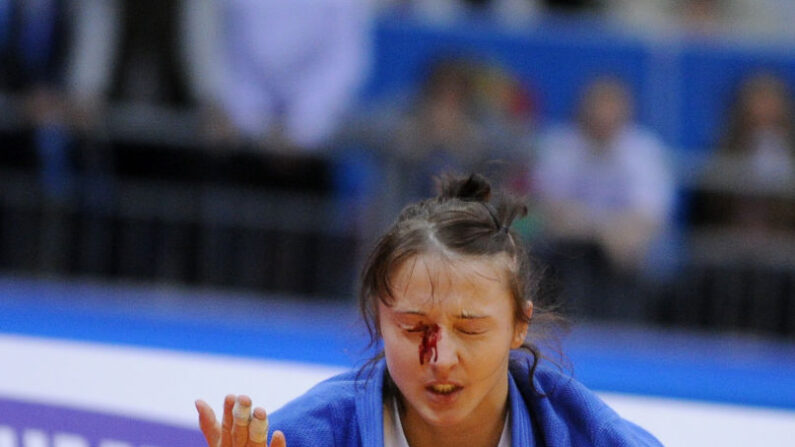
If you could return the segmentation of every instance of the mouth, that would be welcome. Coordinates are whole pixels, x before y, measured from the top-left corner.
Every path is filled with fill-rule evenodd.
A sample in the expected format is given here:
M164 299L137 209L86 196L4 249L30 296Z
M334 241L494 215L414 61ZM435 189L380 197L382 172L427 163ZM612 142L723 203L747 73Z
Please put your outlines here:
M426 389L432 393L439 395L449 395L454 393L462 389L462 387L458 385L449 383L438 383L427 386Z

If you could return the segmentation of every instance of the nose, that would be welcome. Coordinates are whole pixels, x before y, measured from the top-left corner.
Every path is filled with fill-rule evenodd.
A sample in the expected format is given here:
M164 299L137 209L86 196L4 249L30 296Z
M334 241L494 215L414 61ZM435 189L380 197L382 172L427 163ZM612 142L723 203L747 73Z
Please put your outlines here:
M439 372L445 372L451 369L457 365L459 361L459 351L455 340L451 337L449 332L444 329L440 329L440 336L436 344L437 357L430 363L433 369Z

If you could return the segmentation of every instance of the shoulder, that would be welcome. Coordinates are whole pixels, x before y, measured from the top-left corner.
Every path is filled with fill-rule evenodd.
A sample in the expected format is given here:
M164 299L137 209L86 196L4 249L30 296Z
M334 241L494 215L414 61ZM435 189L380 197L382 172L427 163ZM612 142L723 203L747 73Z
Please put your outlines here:
M646 431L621 417L592 391L579 382L556 367L540 366L536 369L534 377L535 391L529 384L529 364L516 357L512 363L511 373L516 381L526 405L544 439L567 440L560 445L584 445L607 446L623 445L642 446L660 446L659 442Z
M537 409L544 409L543 414L566 424L571 428L579 428L574 424L582 424L591 428L619 416L599 398L595 393L573 378L555 367L541 365L536 369L533 380L536 391L532 392L529 382L529 369L523 378L514 376L517 382L523 381L528 392L524 393L526 402L532 403Z
M617 142L617 147L620 159L631 171L636 173L639 180L647 182L670 182L670 178L672 163L672 154L658 135L649 129L637 126L626 128Z
M288 445L293 447L310 446L314 447L321 446L348 445L345 441L356 435L356 408L355 397L357 392L361 392L366 376L359 377L355 370L335 376L317 384L304 394L290 402L269 416L270 431L279 430L284 432Z
M572 152L580 149L584 142L581 132L574 126L566 124L557 124L545 130L539 140L539 148L542 153L555 154L562 152Z

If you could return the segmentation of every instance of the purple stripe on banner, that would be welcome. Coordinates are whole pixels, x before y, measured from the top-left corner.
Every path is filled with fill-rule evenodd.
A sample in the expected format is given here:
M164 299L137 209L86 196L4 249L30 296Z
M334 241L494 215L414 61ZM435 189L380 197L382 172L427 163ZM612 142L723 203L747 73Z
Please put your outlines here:
M57 438L70 438L70 446L81 445L88 447L101 447L105 445L127 445L131 447L194 447L204 445L205 441L198 429L194 430L126 417L64 407L39 404L0 398L0 429L7 437L9 432L16 433L15 438L19 440L19 446L24 447L23 441L25 433L38 432L55 440L45 444L58 447Z

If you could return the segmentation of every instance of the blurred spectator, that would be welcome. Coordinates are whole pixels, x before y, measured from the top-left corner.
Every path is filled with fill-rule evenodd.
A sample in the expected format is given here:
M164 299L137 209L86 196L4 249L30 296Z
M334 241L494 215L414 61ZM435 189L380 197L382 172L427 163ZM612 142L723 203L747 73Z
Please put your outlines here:
M547 12L576 14L585 13L603 12L608 4L608 0L383 0L380 4L394 12L408 14L433 23L451 23L464 18L476 16L494 18L505 24L514 25L526 25L530 19L534 19Z
M95 126L107 101L122 101L141 104L184 105L188 103L188 87L183 75L185 68L183 51L180 47L181 23L180 7L189 7L191 3L175 0L74 0L74 13L77 31L72 54L67 87L74 104L73 117L78 128L85 129Z
M117 164L118 146L108 138L111 124L116 126L111 131L118 131L120 125L128 126L120 130L138 134L142 130L154 129L158 119L153 112L165 109L184 108L195 105L197 95L193 95L186 72L193 67L186 62L190 55L186 49L194 45L201 45L202 41L188 42L186 29L189 24L184 9L203 5L203 0L71 0L75 32L68 63L65 90L69 100L69 117L73 132L79 141L78 155L84 176L86 205L101 214L112 205L114 186L113 176L123 167ZM148 160L141 160L142 169L147 169L150 165ZM111 103L119 106L109 113ZM123 168L131 166L128 161Z
M77 23L67 79L67 90L72 102L71 117L78 131L91 133L97 131L107 103L120 101L130 105L192 106L197 108L202 118L203 130L212 141L229 140L234 133L220 105L221 62L220 58L221 32L221 9L225 0L73 0L73 14Z
M723 30L730 17L729 2L738 0L607 0L607 11L608 15L621 21L623 25L627 25L637 32L645 34L661 32L703 36L711 35Z
M466 17L474 15L479 16L490 16L502 21L503 23L519 25L526 24L528 20L537 16L541 9L541 0L384 0L380 2L382 8L387 9L391 12L403 15L407 14L432 23L451 23Z
M221 87L223 69L221 60L222 32L223 28L222 17L222 0L183 0L180 17L182 50L187 70L185 74L193 102L198 108L202 133L206 143L218 146L225 146L236 143L237 131L224 110L221 99L222 94Z
M471 59L442 57L436 59L430 64L417 96L397 113L393 142L394 154L403 166L405 201L427 194L433 187L433 177L446 171L466 172L481 171L508 170L513 166L485 166L490 162L516 155L519 145L528 138L533 112L532 98L516 77L496 65Z
M218 92L219 101L235 127L245 138L257 141L281 142L286 145L309 149L320 147L335 133L347 108L351 105L369 62L369 9L366 0L219 0L222 27L220 38L218 63L223 67Z
M642 265L654 240L666 226L672 207L673 182L662 144L655 135L631 122L632 100L628 89L619 79L599 78L589 85L582 99L577 124L551 132L542 142L535 174L541 205L545 211L549 235L554 238L579 240L592 242L602 249L612 263L619 268L631 270Z
M69 151L70 141L65 129L63 99L60 93L62 85L64 53L70 26L67 13L67 2L60 0L7 0L0 3L0 85L5 92L15 95L21 113L16 118L22 118L23 128L33 131L25 134L25 139L29 138L41 168L43 186L48 199L59 201L68 195L72 182L71 164Z
M3 90L33 96L42 95L53 96L59 88L62 76L63 44L67 35L66 6L62 0L6 0L0 3L0 56L2 60L0 67L0 86ZM44 111L37 110L33 115L37 116Z
M423 68L416 86L396 92L364 106L345 127L344 140L351 146L343 155L337 152L336 183L343 186L337 189L351 197L356 196L361 210L365 237L375 229L388 224L392 218L407 202L426 196L434 190L434 177L444 172L487 172L519 192L527 190L521 173L526 173L526 164L514 161L524 159L536 111L534 96L515 74L500 65L471 56L467 57L445 53L433 57Z
M576 123L553 131L542 140L535 170L535 185L542 224L542 233L551 244L548 250L540 250L540 254L570 287L563 295L574 312L596 317L643 319L649 317L653 306L645 289L647 273L657 273L651 254L654 243L660 239L667 225L673 202L673 179L667 164L663 145L655 135L632 122L632 98L626 85L614 78L598 78L588 85L582 98Z
M774 37L785 38L793 36L791 24L795 17L795 3L790 0L680 0L679 15L685 25L686 29L708 35L718 33L722 36L765 37Z
M718 31L725 20L727 6L725 0L686 0L679 3L677 14L685 30L698 34L702 34L706 35L713 34Z
M793 121L792 93L783 80L769 73L756 73L746 78L739 87L737 97L731 109L723 140L708 167L704 181L708 185L714 185L725 191L721 198L725 199L722 218L718 216L719 222L726 226L759 235L781 231L792 232L795 227L795 199L791 194L795 185L795 132Z
M114 230L109 217L119 202L118 177L133 172L156 172L156 161L150 156L125 157L124 134L136 136L156 131L160 116L168 116L170 109L192 107L194 100L185 73L189 67L185 48L201 42L186 42L186 16L183 9L201 5L203 0L69 0L75 31L66 73L65 92L68 97L71 129L77 143L75 152L81 175L81 215L85 229L80 238L81 258L76 261L81 271L100 272L108 268L106 260L111 258L114 247ZM136 250L147 254L146 244L136 244ZM154 143L158 150L167 149L166 145ZM181 130L168 127L169 134ZM136 142L136 150L147 145Z
M755 182L764 182L781 183L792 179L795 174L795 132L793 120L792 95L786 83L781 79L769 73L760 73L748 77L740 87L737 99L731 110L728 127L721 146L720 156L740 157L745 165L750 169L749 174Z
M597 11L603 8L605 1L603 0L544 0L543 2L549 9L564 12L574 12Z
M411 196L422 195L432 188L431 180L434 175L446 170L465 172L471 171L488 157L488 144L485 128L477 119L474 108L475 66L467 61L446 59L435 62L424 80L417 98L402 118L395 140L398 156L410 167L404 171L408 175L407 184L413 191Z
M790 24L795 17L795 3L790 0L606 0L608 14L642 34L663 32L674 35L719 36L733 38L740 35L746 38L750 36L783 37L791 36L793 31Z
M507 25L527 26L528 22L550 13L562 13L576 16L585 14L590 16L617 20L622 28L641 35L656 34L667 34L673 36L714 36L733 37L737 36L788 37L794 32L789 25L795 18L795 2L788 0L422 0L380 0L382 8L398 14L408 14L433 23L452 23L466 17L492 17Z

